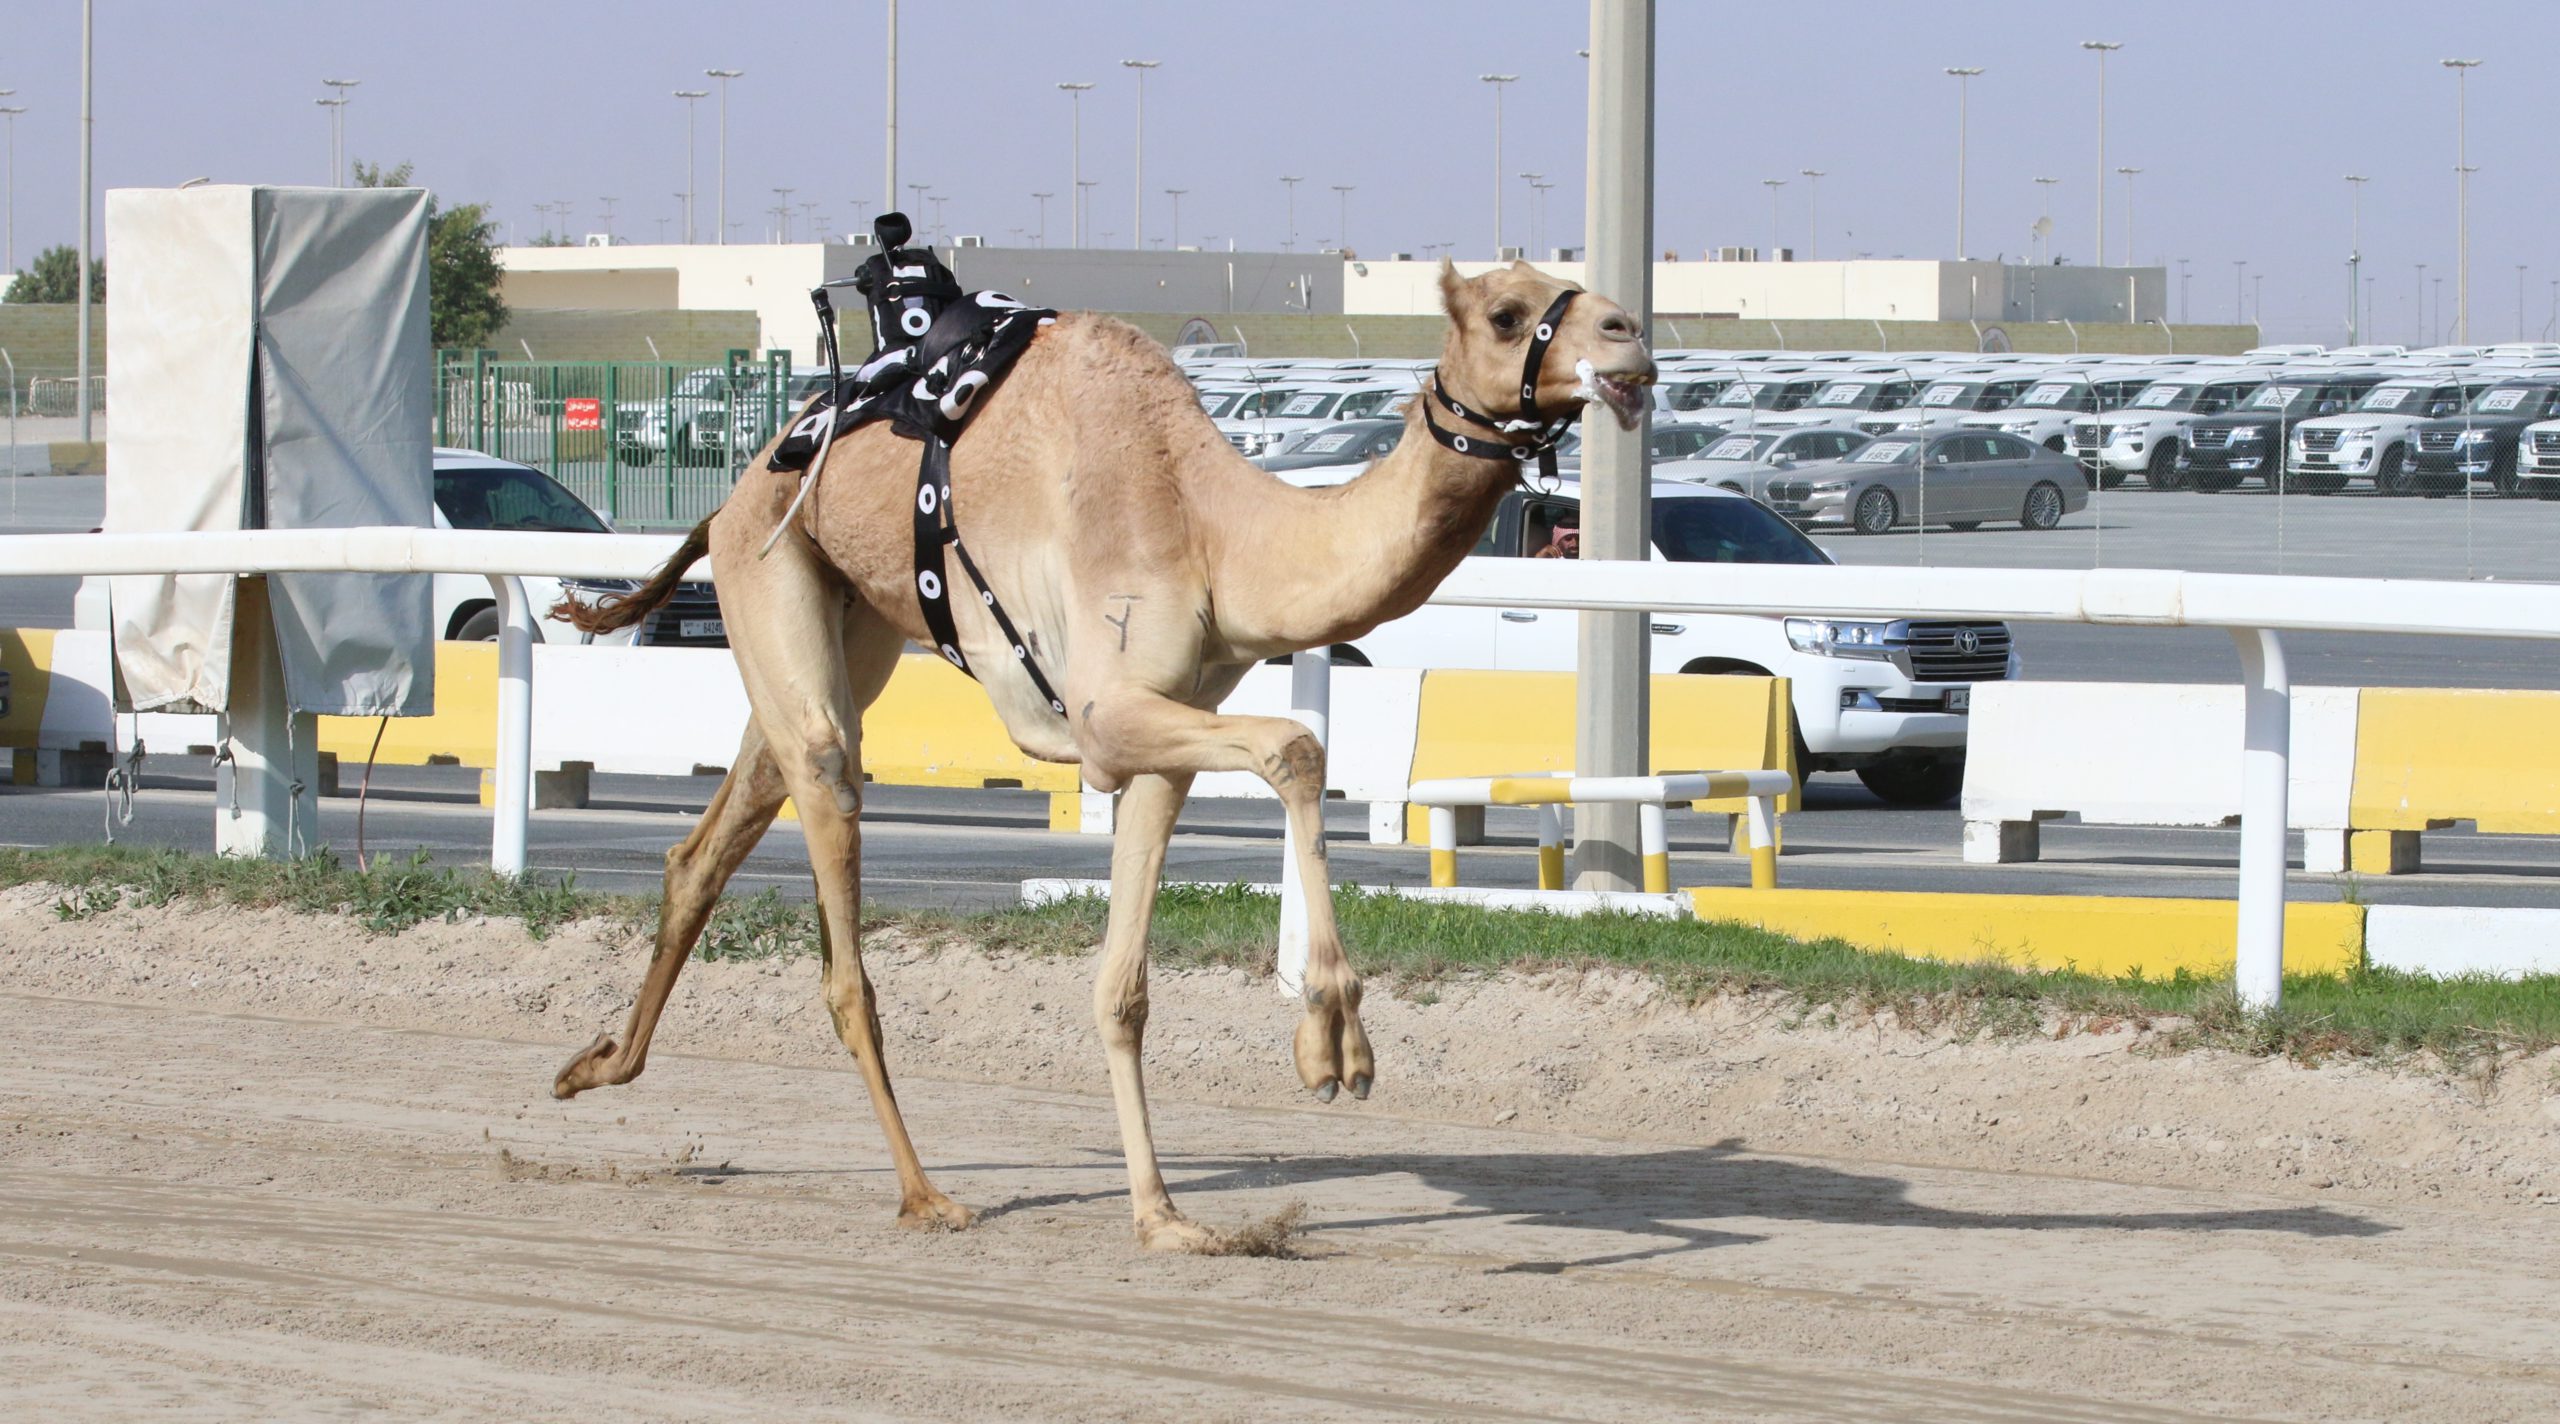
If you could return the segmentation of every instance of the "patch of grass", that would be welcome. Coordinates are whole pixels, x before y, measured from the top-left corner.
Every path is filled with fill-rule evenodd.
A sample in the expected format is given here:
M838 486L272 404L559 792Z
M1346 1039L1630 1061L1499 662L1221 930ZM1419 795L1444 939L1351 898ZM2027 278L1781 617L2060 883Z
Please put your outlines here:
M2560 976L2437 979L2372 968L2341 976L2287 976L2282 1010L2256 1015L2240 1007L2228 978L2116 976L1920 960L1727 923L1497 911L1346 890L1336 894L1336 911L1359 972L1428 1004L1453 983L1508 971L1532 973L1614 968L1650 976L1679 1001L1757 995L1788 1026L1868 1022L1886 1016L1909 1028L1968 1036L2064 1035L2121 1028L2154 1031L2161 1051L2208 1047L2315 1062L2332 1058L2429 1059L2447 1069L2493 1077L2503 1061L2560 1046ZM356 871L325 852L296 863L221 859L162 850L85 846L0 851L0 884L57 886L56 915L75 920L178 900L347 915L373 934L470 916L519 918L537 938L570 921L597 917L654 933L655 897L601 895L564 882L431 866L423 856ZM1167 887L1158 898L1150 938L1158 964L1271 972L1278 921L1277 898L1231 887ZM866 929L892 928L928 945L1017 954L1085 955L1104 939L1108 903L1085 897L977 914L864 907ZM702 959L746 960L817 955L821 943L814 906L769 892L724 899L694 951Z

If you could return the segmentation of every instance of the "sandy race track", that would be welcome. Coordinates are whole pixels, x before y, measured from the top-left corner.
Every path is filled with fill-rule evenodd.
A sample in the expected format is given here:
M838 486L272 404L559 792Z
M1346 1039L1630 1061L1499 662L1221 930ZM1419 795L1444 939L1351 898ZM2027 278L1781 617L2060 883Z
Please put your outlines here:
M2160 1420L2202 1418L2534 1420L2559 1413L2560 1175L2551 1062L2514 1065L2495 1083L2152 1052L2129 1030L1969 1045L1881 1026L1791 1025L1767 1005L1670 1006L1627 979L1482 983L1370 1000L1385 1078L1372 1103L1320 1109L1290 1089L1286 1005L1238 973L1161 975L1149 1056L1175 1194L1201 1220L1229 1226L1303 1202L1305 1260L1151 1258L1134 1250L1082 963L879 944L872 958L903 1101L938 1184L983 1214L971 1232L920 1236L891 1226L894 1192L857 1080L827 1031L808 962L694 965L644 1079L560 1105L543 1091L561 1058L618 1013L638 958L616 932L580 926L536 944L508 924L429 925L392 939L285 914L129 909L63 922L45 891L0 893L0 1369L13 1419L560 1418Z

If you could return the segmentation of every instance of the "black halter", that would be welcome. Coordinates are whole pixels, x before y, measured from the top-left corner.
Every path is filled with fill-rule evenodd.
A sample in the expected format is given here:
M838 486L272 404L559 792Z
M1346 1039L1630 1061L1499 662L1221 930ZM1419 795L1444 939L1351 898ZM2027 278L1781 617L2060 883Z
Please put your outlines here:
M1543 478L1552 483L1560 478L1554 449L1581 414L1579 406L1559 416L1543 417L1536 393L1545 358L1566 310L1579 292L1570 288L1558 295L1540 318L1525 349L1518 416L1506 419L1473 410L1450 395L1435 368L1431 394L1462 420L1496 431L1493 437L1471 436L1447 430L1432 418L1427 400L1423 406L1423 420L1432 438L1446 448L1463 455L1524 463L1537 459Z

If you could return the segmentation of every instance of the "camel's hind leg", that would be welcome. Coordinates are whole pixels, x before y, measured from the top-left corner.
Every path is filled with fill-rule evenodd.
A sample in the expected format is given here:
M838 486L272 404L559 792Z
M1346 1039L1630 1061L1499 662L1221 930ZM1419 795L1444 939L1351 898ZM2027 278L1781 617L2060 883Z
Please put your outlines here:
M659 927L646 976L623 1035L601 1034L562 1068L553 1085L554 1096L565 1099L594 1086L625 1084L643 1072L649 1045L662 1009L728 879L774 821L784 798L782 778L759 727L750 721L735 762L692 832L668 852Z
M895 628L846 593L821 570L805 545L787 540L765 561L745 556L723 565L723 609L740 608L726 620L751 702L800 817L818 895L824 953L823 994L839 1037L857 1060L900 1181L903 1225L958 1228L970 1224L970 1214L930 1184L908 1134L886 1070L872 986L860 960L859 711L876 697L896 668L904 640Z

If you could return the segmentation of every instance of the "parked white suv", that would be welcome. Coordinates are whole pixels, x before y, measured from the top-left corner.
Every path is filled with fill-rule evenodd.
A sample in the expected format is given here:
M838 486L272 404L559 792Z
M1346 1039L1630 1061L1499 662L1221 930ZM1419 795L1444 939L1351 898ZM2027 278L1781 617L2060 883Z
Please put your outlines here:
M2225 412L2268 382L2267 370L2190 368L2177 374L2165 375L2142 389L2127 406L2074 420L2068 445L2084 471L2111 489L2130 474L2141 473L2152 488L2165 490L2185 487L2178 463L2187 426L2199 418Z
M2119 367L2111 369L2057 371L2034 381L2012 406L2000 411L1961 417L1958 427L2001 431L2067 454L2069 426L2082 415L2121 408L2162 373L2154 371Z
M2411 431L2421 422L2460 413L2479 392L2494 383L2492 376L2425 373L2388 380L2368 391L2352 411L2303 421L2294 426L2286 445L2285 472L2288 479L2333 489L2345 488L2354 478L2370 479L2378 493L2406 496L2415 488L2408 466Z
M2013 406L2037 381L2032 374L1956 371L1939 376L1922 387L1915 402L1900 409L1860 416L1855 423L1858 430L1871 436L1939 431L1955 428L1967 415L2003 411Z
M1868 414L1898 411L1910 405L1918 392L1914 380L1906 373L1881 374L1866 373L1838 376L1822 384L1809 401L1794 409L1761 413L1754 428L1769 429L1817 426L1852 427Z
M1860 620L1665 613L1652 619L1651 660L1656 671L1697 675L1774 675L1790 678L1803 771L1854 771L1875 794L1896 804L1938 804L1961 789L1971 685L2015 677L2019 669L2007 625L1990 621ZM1378 666L1569 671L1576 667L1579 613L1427 605L1335 651L1342 661ZM1652 501L1655 556L1680 562L1828 564L1827 553L1758 502L1719 488L1656 481ZM1476 554L1520 558L1548 545L1561 517L1579 512L1579 483L1567 481L1554 491L1519 490L1504 498Z

